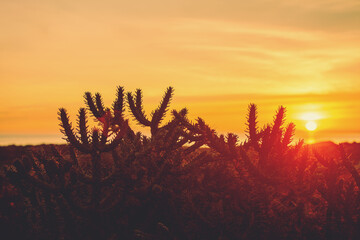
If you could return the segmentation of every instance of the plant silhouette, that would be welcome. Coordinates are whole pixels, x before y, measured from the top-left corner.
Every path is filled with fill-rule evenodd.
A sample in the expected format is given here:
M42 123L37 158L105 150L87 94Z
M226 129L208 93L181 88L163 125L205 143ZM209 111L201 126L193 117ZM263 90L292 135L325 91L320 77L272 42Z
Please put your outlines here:
M286 109L280 105L271 124L259 127L256 104L250 104L246 118L246 140L241 142L236 134L220 135L200 118L193 123L187 118L187 108L171 111L171 118L167 123L163 123L174 92L172 87L168 88L158 106L149 117L145 114L141 89L126 94L123 87L117 87L116 98L111 108L104 107L101 95L86 92L84 96L87 107L79 109L77 125L74 129L65 109L59 108L60 127L68 143L64 146L47 145L40 147L28 147L23 155L5 168L1 176L2 190L0 199L3 207L0 213L3 233L11 238L32 239L360 239L360 233L360 179L356 160L349 155L349 146L343 144L335 147L339 157L319 151L301 141L293 143L295 127L293 123L285 124ZM128 108L135 122L150 129L150 137L132 130L125 113ZM89 130L88 110L98 126Z

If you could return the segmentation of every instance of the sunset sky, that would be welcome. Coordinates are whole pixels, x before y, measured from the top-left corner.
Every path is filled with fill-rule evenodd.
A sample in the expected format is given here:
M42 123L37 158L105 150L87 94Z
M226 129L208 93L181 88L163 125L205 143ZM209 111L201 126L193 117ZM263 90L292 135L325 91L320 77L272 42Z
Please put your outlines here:
M258 104L260 125L271 121L279 105L287 107L287 120L297 125L296 137L307 139L342 141L360 141L360 0L254 0L250 1L228 0L177 0L103 1L81 0L74 1L24 0L1 0L0 5L0 145L15 143L39 143L46 140L40 136L53 136L54 141L61 140L58 124L57 109L65 106L75 124L78 108L84 107L83 95L85 91L100 92L108 106L114 101L116 86L121 85L128 91L133 91L137 88L143 88L145 106L148 114L159 102L165 89L169 86L176 88L171 108L180 109L186 106L190 112L190 120L200 116L221 133L232 132L242 135L244 131L248 103ZM316 121L318 128L310 134L304 126L310 120Z

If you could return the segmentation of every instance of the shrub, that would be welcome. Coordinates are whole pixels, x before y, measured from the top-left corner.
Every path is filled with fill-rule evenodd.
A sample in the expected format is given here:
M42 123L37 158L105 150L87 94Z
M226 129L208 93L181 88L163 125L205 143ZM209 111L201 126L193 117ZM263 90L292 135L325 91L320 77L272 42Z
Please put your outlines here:
M29 149L24 155L5 168L3 181L1 218L6 228L1 230L13 238L32 239L332 239L357 239L360 235L359 231L360 215L359 173L343 147L339 146L340 159L323 156L302 141L292 143L295 127L292 123L285 126L285 107L279 107L272 123L260 128L257 122L257 106L250 103L247 119L247 139L242 143L236 134L219 135L199 117L194 124L187 117L187 109L172 112L172 119L163 124L173 93L173 88L168 88L159 105L148 118L144 112L141 90L125 94L123 87L118 87L115 100L111 108L106 108L99 93L93 95L87 91L84 96L87 107L79 110L77 125L74 129L64 108L59 109L60 127L68 142L67 146L46 145L40 150ZM134 119L138 124L150 128L150 137L132 130L125 116L125 101ZM89 130L87 118L88 109L99 126Z

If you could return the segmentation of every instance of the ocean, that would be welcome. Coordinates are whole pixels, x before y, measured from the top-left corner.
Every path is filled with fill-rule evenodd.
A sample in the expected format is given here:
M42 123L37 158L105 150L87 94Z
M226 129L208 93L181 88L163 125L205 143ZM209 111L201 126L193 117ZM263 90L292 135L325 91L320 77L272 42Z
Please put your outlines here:
M67 142L63 139L63 135L59 134L0 134L0 146L15 145L29 145L50 144L64 144Z

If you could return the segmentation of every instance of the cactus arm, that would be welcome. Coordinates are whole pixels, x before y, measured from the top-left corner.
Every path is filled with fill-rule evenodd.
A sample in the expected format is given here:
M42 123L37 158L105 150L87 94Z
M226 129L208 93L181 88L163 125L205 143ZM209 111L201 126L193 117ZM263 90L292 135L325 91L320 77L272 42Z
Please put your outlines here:
M80 134L81 142L88 147L89 147L88 133L88 129L86 115L86 111L84 108L80 108L78 116L78 131Z
M282 129L281 128L285 120L285 115L286 109L282 106L281 105L278 109L278 110L275 117L274 116L274 121L271 132L270 137L272 143L275 142L277 137L281 136L282 132L281 133Z
M110 120L111 120L109 114L110 116L110 112L108 112L104 115L105 119L103 123L101 134L100 145L104 146L106 144L108 136L109 136Z
M67 113L65 109L64 108L60 108L59 111L59 118L61 121L61 122L60 126L62 127L61 132L67 137L66 139L70 144L74 146L81 151L85 153L89 153L89 149L83 144L79 142L74 133L73 130L71 123L69 122L69 118Z
M271 131L271 127L268 125L263 129L261 133L262 137L261 136L262 140L261 145L259 151L259 167L261 167L268 163L268 158L272 143L270 139Z
M123 113L124 109L124 88L119 86L117 89L117 96L113 104L114 117L115 119L122 118Z
M100 118L101 116L96 106L95 105L94 100L90 92L85 92L84 96L85 100L85 102L95 118Z
M295 124L293 123L289 123L284 134L284 136L282 140L282 143L283 147L287 147L292 141L293 135L294 137L295 128Z
M160 103L159 107L154 111L151 122L151 126L153 129L157 129L159 125L165 116L165 115L168 110L169 105L174 91L172 87L169 87L166 91L165 95L164 95L162 100Z
M102 98L100 93L96 93L95 96L96 106L98 110L99 115L102 116L105 114L104 106Z
M127 95L129 106L132 113L136 120L141 124L145 126L150 126L151 124L151 122L146 118L143 110L142 109L142 102L141 97L142 99L141 90L137 90L136 95L136 104L134 101L132 94L129 92Z
M250 104L248 108L248 113L247 122L246 124L248 129L247 130L248 135L247 136L251 145L252 145L256 148L258 148L258 141L259 137L258 135L258 131L257 122L258 124L257 117L257 108L255 104Z

